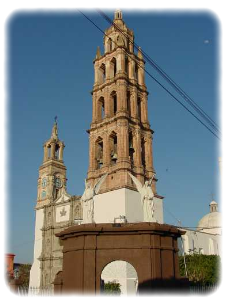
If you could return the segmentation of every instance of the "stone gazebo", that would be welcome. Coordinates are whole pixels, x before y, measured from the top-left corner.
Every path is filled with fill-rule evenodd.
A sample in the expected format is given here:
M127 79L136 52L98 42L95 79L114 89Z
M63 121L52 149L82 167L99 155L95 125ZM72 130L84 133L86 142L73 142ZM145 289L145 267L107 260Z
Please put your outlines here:
M184 233L172 225L154 223L137 223L133 224L86 224L73 226L57 234L63 247L63 270L57 274L54 283L55 293L101 294L101 273L105 266L111 262L120 260L128 262L135 268L138 278L138 293L156 291L159 289L182 289L188 285L188 280L179 276L178 250L177 239Z

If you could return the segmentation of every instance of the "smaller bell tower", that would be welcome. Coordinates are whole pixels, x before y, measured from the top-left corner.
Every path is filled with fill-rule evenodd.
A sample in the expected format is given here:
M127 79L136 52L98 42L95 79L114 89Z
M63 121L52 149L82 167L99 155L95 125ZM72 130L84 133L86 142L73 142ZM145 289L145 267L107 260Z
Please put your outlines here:
M43 162L39 169L38 188L37 203L37 207L45 206L56 199L61 196L62 192L66 190L66 168L63 161L63 151L65 146L63 142L59 140L58 135L58 128L56 118L52 129L51 138L44 143L44 155Z
M34 261L30 273L30 287L35 288L38 293L40 288L51 284L51 278L55 276L56 272L61 266L61 261L60 246L57 242L55 237L56 213L57 203L62 198L64 200L70 198L66 190L66 168L63 161L64 142L60 141L58 137L58 133L57 116L52 129L50 140L49 138L43 145L44 151L43 161L39 169L39 173L37 189L37 201L35 209L36 215L35 231L34 250ZM67 220L67 221L63 223L68 224L69 220L69 214ZM45 274L45 280L44 277L44 269L48 269ZM44 266L45 261L48 265L48 267ZM66 213L65 209L62 207L65 212Z

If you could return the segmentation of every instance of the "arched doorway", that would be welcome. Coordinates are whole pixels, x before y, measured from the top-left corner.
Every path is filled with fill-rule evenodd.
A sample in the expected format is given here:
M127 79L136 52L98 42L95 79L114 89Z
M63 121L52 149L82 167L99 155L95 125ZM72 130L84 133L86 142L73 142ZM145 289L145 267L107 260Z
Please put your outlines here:
M101 292L104 293L109 293L124 295L133 295L137 293L138 285L138 276L136 271L134 267L129 263L125 261L121 260L117 260L110 263L108 263L103 269L101 275ZM114 292L111 291L114 290Z

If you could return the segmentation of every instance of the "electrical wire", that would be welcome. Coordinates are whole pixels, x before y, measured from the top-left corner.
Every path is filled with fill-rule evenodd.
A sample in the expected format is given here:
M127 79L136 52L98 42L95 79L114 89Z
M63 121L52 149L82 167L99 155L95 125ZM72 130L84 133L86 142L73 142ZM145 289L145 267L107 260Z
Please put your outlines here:
M140 68L144 69L145 72L160 86L183 107L184 107L186 111L187 111L196 119L210 132L217 138L220 140L221 140L219 136L216 134L203 122L190 110L178 99L166 88L151 74L143 67L139 64L135 58L134 58L124 49L125 54L133 60ZM78 11L89 21L101 32L106 36L112 40L113 43L117 45L116 42L111 39L101 28L97 25L87 16L82 12L79 9Z
M121 30L115 22L114 22L103 12L99 9L97 9L98 12L108 23L113 25L124 37L128 39L133 46L135 48L139 51L140 50L147 62L158 71L163 78L184 98L196 111L201 117L209 123L214 130L220 133L218 126L208 114L187 95L187 93L182 90L179 85L174 82L169 75L162 70L162 68L158 66L154 60L152 60L150 56L138 46L135 42L130 39L128 35Z

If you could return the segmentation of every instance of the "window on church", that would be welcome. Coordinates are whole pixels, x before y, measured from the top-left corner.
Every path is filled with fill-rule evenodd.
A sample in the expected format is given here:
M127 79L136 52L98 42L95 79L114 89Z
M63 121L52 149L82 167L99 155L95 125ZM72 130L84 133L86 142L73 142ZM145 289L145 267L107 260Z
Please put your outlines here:
M137 82L138 80L138 66L137 62L135 62L135 66L134 77Z
M129 61L127 55L125 58L125 72L127 73L127 77L129 74Z
M111 78L115 77L117 70L117 66L116 59L117 58L113 57L110 63L110 78Z
M117 163L117 158L118 160L117 153L117 134L115 132L111 132L113 133L111 134L109 139L110 149L110 154L111 164L113 165Z
M41 198L43 199L46 198L46 191L43 190L41 194Z
M111 94L110 103L111 101L110 109L111 113L110 114L111 116L115 116L117 112L117 95L115 91L114 90Z
M106 78L106 70L104 62L100 67L98 71L99 71L98 77L98 81L100 85L101 84L105 82Z
M129 159L131 163L132 166L134 162L134 154L135 150L134 152L133 141L133 136L131 131L129 134Z
M101 108L102 114L101 112L102 120L105 116L105 112L104 103L102 103Z
M139 120L141 121L141 100L138 96L137 103L137 115Z
M210 238L209 241L209 255L214 255L215 253L214 247L214 243L212 238Z
M97 168L101 168L103 165L103 140L100 138L99 137L96 143L96 154Z
M49 145L47 146L48 152L48 158L51 158L51 146Z
M59 145L56 145L55 148L55 159L59 159L59 147L60 149Z
M98 101L98 120L100 120L104 119L105 115L105 104L104 97L100 97Z
M55 199L59 197L59 189L55 189Z
M78 204L75 208L75 219L81 219L81 216L80 207Z
M113 39L109 38L107 43L108 47L108 50L106 51L111 52L112 50L112 40Z
M142 164L145 168L146 165L145 156L145 140L143 137L141 140L141 154Z
M130 95L130 91L127 91L127 110L129 114L129 117L131 117L131 110Z
M113 103L114 111L114 115L116 115L117 111L117 98L116 93L113 97Z

